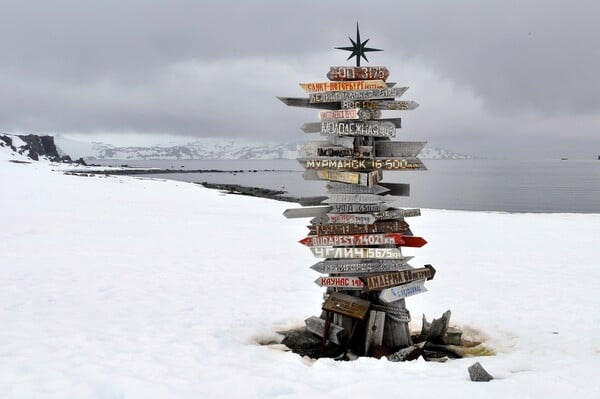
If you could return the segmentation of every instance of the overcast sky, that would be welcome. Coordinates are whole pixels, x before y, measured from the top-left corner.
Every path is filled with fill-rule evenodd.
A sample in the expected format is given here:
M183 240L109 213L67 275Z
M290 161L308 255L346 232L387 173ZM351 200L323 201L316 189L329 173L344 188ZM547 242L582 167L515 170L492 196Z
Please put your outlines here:
M397 0L361 1L124 1L50 1L0 0L0 131L11 133L59 133L93 139L127 138L143 145L162 135L209 137L245 137L276 141L299 141L310 138L299 129L303 122L317 121L316 110L286 107L275 96L306 96L297 83L324 81L330 65L351 65L347 53L333 48L348 45L359 20L362 39L385 52L367 53L371 65L385 65L391 72L389 80L410 88L402 98L420 103L415 111L397 112L404 120L396 140L426 140L433 146L488 157L596 157L600 152L600 1L401 1Z

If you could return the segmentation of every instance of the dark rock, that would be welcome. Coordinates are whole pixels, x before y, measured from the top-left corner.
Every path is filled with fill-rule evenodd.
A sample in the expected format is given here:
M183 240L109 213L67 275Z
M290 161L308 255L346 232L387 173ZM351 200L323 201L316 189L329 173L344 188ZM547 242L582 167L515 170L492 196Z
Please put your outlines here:
M469 375L471 380L477 382L487 382L493 379L493 376L492 376L483 368L479 362L477 362L468 368Z
M304 327L296 329L280 332L284 337L281 343L287 346L293 352L303 356L308 356L312 358L327 357L334 357L342 353L344 351L339 346L331 343L329 343L325 346L325 350L321 354L322 344L322 338L312 333Z

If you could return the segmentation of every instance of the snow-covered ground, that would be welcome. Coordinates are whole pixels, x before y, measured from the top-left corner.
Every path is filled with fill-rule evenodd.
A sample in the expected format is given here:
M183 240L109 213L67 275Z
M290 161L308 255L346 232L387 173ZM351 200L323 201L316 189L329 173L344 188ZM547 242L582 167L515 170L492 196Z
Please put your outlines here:
M303 319L319 313L323 291L312 282L318 275L308 267L317 261L297 240L304 238L306 220L286 220L281 214L290 204L263 199L226 195L188 183L121 177L78 177L51 171L65 167L39 162L20 164L6 162L12 155L0 147L0 398L365 398L403 397L426 398L599 398L600 336L600 270L597 251L600 246L600 214L517 214L424 210L422 217L409 219L413 232L430 241L425 247L404 252L414 256L413 267L431 263L438 269L435 279L427 283L429 292L407 299L415 330L420 327L420 315L425 312L430 319L451 308L453 323L497 352L496 356L454 360L441 364L419 360L400 364L366 357L349 363L324 359L312 361L271 346L259 345L278 339L275 331L303 324ZM470 382L467 367L478 360L496 379L488 383Z

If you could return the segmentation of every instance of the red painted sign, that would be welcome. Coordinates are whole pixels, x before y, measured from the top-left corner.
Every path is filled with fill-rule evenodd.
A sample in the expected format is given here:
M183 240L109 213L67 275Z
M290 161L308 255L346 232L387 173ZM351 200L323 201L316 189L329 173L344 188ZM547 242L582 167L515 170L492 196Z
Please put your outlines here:
M389 233L385 234L365 234L343 235L310 236L298 241L302 244L310 247L317 246L346 246L379 245L400 245L404 242L400 233Z

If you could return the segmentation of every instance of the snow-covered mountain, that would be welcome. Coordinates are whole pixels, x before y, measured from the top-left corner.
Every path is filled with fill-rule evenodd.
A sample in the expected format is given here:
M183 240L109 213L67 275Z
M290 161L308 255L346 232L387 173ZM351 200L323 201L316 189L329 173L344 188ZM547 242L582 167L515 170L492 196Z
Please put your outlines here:
M303 147L303 142L280 143L251 141L243 139L201 138L189 143L181 145L174 145L164 144L148 146L119 146L98 142L86 142L69 139L58 134L55 138L56 145L63 153L70 155L73 159L81 158L92 161L98 159L131 160L156 159L174 160L189 159L296 159L299 155L299 150ZM423 159L468 159L472 157L437 148L430 148L426 147L421 153L419 157Z

